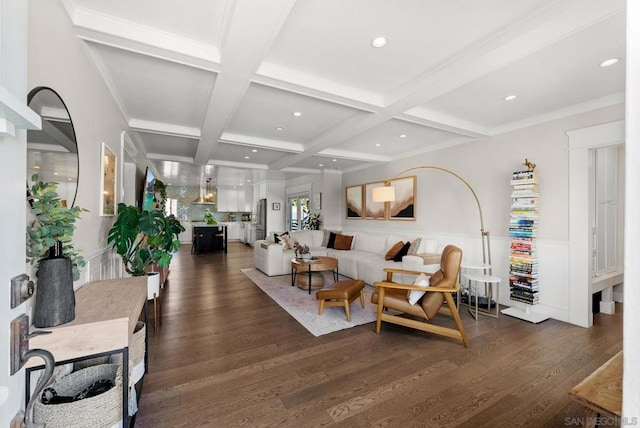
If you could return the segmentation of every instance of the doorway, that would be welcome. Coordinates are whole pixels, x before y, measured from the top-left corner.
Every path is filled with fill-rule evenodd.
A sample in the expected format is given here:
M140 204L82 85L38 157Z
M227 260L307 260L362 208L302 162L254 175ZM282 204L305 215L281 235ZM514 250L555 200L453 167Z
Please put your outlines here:
M287 212L287 216L288 230L295 231L303 230L303 225L310 212L309 206L310 196L308 192L293 194L288 195Z

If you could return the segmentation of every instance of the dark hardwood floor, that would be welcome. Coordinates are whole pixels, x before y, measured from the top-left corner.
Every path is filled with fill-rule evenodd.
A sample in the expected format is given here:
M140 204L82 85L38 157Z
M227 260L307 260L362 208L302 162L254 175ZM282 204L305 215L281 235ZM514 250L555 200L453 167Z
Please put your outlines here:
M568 390L622 349L622 305L617 305L617 315L596 315L595 327L586 329L551 320L536 325L506 316L495 319L483 316L477 322L462 308L461 315L472 345L467 350L457 341L385 323L380 335L376 334L373 323L315 338L241 273L240 269L253 266L253 249L238 243L230 243L228 253L190 254L190 246L183 246L172 262L169 281L163 292L163 323L158 332L149 331L149 365L136 423L136 427L281 427L343 426L350 427L390 426L537 427L576 426L584 409L568 399Z

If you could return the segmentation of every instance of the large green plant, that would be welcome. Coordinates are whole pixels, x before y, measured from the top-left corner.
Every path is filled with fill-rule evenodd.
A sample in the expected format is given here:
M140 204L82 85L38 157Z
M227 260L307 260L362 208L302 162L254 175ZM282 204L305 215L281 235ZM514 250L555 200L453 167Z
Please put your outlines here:
M85 260L80 254L80 250L74 248L72 241L76 220L80 217L80 213L86 210L77 206L70 208L62 204L61 199L57 192L57 183L39 181L35 173L32 177L33 184L27 195L35 220L27 228L26 254L28 263L35 266L40 259L47 255L49 249L59 242L62 244L63 255L71 260L74 281L79 279L80 273L79 268L85 266Z
M167 216L160 210L140 211L137 207L119 203L118 208L118 216L108 235L108 241L122 258L125 269L128 273L134 276L146 275L151 264L156 263L161 267L168 267L174 252L178 251L180 243L177 238L179 233L185 230L178 220L173 215Z

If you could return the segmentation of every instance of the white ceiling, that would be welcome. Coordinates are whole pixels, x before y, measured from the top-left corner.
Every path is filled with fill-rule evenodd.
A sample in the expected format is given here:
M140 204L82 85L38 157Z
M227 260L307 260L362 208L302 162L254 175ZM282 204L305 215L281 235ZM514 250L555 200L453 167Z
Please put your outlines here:
M131 136L167 183L201 185L206 177L217 179L218 186L246 184L254 171L283 171L289 176L326 170L349 171L464 142L624 101L625 0L438 0L272 0L268 1L190 0L186 3L169 0L63 0L78 37L85 41L94 61L133 132ZM371 39L384 34L389 42L384 48L372 48ZM608 58L620 58L620 63L604 69L598 65ZM513 93L519 97L507 103L503 98Z

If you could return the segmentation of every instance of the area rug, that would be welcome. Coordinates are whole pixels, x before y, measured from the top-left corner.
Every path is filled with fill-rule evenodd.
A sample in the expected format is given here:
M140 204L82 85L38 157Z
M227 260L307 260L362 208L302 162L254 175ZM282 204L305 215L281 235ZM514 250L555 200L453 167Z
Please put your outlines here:
M347 322L344 308L339 306L333 307L325 307L322 316L318 314L319 303L316 299L314 290L311 294L295 286L291 286L291 275L270 277L255 268L247 268L241 270L246 276L301 324L316 337L337 331L372 322L376 320L376 307L369 302L374 288L366 284L363 291L365 298L365 309L361 307L359 300L354 301L350 306L351 322ZM333 281L331 272L325 272L325 284L331 284Z

